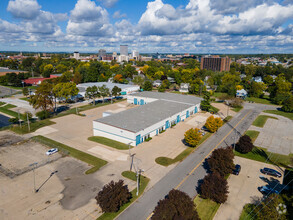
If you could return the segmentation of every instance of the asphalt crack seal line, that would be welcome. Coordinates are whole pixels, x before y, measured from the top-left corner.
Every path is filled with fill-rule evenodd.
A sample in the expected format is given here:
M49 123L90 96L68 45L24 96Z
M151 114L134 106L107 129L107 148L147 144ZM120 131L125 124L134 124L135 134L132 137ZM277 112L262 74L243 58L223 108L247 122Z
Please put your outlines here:
M230 131L216 146L201 160L188 174L174 189L178 189L187 179L203 162L207 157L209 157L212 152L226 139L239 124L243 121L252 110L251 110L236 124ZM152 217L153 213L153 211L147 218L146 220L148 220Z

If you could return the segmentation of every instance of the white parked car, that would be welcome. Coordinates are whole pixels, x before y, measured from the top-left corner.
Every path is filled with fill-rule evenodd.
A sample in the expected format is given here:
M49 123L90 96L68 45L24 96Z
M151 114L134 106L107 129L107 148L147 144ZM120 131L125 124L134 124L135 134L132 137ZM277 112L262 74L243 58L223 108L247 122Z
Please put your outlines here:
M46 155L50 155L55 153L58 152L58 148L53 148L49 150L46 152Z

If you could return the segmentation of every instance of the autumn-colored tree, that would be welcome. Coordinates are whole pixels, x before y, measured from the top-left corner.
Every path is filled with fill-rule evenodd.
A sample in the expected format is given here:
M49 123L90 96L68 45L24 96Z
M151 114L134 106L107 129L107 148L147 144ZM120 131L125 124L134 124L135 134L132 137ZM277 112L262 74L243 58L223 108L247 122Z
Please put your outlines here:
M241 136L237 144L236 145L236 150L241 153L245 154L252 151L252 150L254 146L251 139L248 135L245 135Z
M227 147L229 148L220 148L213 151L211 156L208 159L208 164L211 171L219 173L223 177L232 172L235 167L234 162L233 164L234 155L232 147Z
M53 97L52 95L53 85L47 81L43 81L40 85L36 90L34 95L29 99L29 103L36 109L40 108L45 111L46 111L50 110L53 106Z
M219 174L220 173L214 172L216 173L211 173L205 176L203 180L203 182L200 187L201 194L201 198L202 197L206 199L210 199L218 203L222 203L226 202L228 195L228 184L226 179Z
M215 123L217 130L223 125L223 120L221 118L217 117L215 119Z
M122 77L124 77L120 74L118 74L114 76L114 81L120 83L118 82L122 82Z
M187 194L183 192L178 190L172 189L166 197L165 199L160 200L155 208L154 213L151 219L154 220L178 220L182 219L187 220L198 220L200 219L196 210L196 207L193 201Z
M199 129L195 128L192 128L187 131L186 131L184 135L185 139L184 139L187 144L192 147L194 147L198 144L202 137L202 136Z
M120 208L123 205L128 202L129 202L130 198L132 197L126 184L125 186L123 180L119 180L118 182L111 181L109 184L105 185L95 198L97 201L97 203L101 208L103 212L117 212Z
M215 116L210 116L207 120L205 124L205 126L209 131L213 133L217 131L223 124L223 123L222 119L218 118L213 117Z

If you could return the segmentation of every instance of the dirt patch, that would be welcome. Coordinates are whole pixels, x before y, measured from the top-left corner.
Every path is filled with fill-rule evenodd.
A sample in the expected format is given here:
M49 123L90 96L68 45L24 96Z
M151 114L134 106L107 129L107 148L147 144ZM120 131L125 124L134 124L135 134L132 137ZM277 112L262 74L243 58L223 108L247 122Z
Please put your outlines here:
M8 131L4 131L0 132L0 148L3 147L15 144L24 140L24 138L20 136L14 134Z
M88 165L72 158L71 160L67 160L57 166L56 168L58 171L57 176L64 186L65 187L62 193L64 196L60 201L60 203L64 209L74 210L87 204L90 200L94 198L103 185L92 175L84 175L85 171L89 169Z

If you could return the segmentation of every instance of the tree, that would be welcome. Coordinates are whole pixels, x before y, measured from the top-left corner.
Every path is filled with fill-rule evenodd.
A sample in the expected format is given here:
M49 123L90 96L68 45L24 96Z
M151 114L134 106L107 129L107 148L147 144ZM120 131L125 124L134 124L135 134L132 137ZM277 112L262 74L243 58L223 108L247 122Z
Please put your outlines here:
M40 85L35 91L35 95L31 96L30 100L29 98L29 103L36 109L40 108L45 111L49 111L53 106L53 97L52 95L53 85L47 81L43 81Z
M236 86L239 85L239 84L241 80L239 75L236 75L228 73L222 77L222 82L221 89L222 87L222 92L226 92L230 95L231 95L235 96L236 92Z
M237 144L236 145L236 150L241 153L244 154L245 154L252 151L252 150L254 146L251 139L248 135L244 135L242 136L241 136Z
M251 84L249 91L249 95L252 97L256 97L258 98L262 96L263 96L263 94L266 88L266 85L264 83L260 82L259 83L254 81Z
M101 87L98 87L98 90L103 99L103 104L104 102L104 97L109 96L110 92L106 85L102 85Z
M202 102L201 100L201 104L200 106L201 110L205 111L209 111L211 107L210 100L210 94L209 92L205 92L204 95Z
M69 99L73 96L76 96L78 94L79 90L76 86L77 85L73 82L68 82L66 83L60 83L55 86L58 86L59 84L59 88L61 88L58 92L58 97L63 98L67 101Z
M78 84L82 82L82 75L78 72L80 71L76 71L73 77L73 82L78 85Z
M225 203L228 197L228 184L226 179L219 174L220 173L214 172L216 173L210 173L204 177L203 182L200 187L201 195L201 197L206 199L210 199L218 203Z
M85 96L90 99L93 99L93 105L95 105L95 99L96 97L100 97L100 94L97 87L95 86L91 86L93 87L88 87L86 90Z
M128 187L124 184L123 180L120 180L117 182L112 181L103 187L103 188L98 194L95 198L97 201L97 203L101 208L103 212L117 212L120 208L123 205L128 202L131 198L132 197L130 191L129 193Z
M152 91L152 89L153 87L151 82L149 81L145 81L143 88L144 91Z
M166 90L164 85L160 85L158 88L158 92L165 92L165 90Z
M205 126L209 131L213 133L217 131L223 124L223 123L222 119L218 118L219 117L215 118L214 116L210 116L206 121Z
M184 135L185 139L184 139L187 144L192 147L196 147L196 146L199 142L201 140L202 136L199 129L195 128L192 128L187 131L186 131Z
M120 88L116 86L115 85L112 89L111 94L112 92L112 96L116 97L117 96L121 93L121 88Z
M193 201L187 194L183 192L178 190L172 189L169 193L165 199L160 200L154 210L154 213L151 219L154 220L170 220L172 219L177 220L181 219L188 220L198 220L200 219L196 210L196 207Z
M283 103L283 101L287 99L290 95L291 87L292 87L291 83L287 81L284 74L281 74L277 76L274 83L269 87L270 97L273 101L274 103L279 105Z
M122 83L123 78L122 74L118 74L114 76L114 82L120 83L121 81Z
M207 159L209 167L212 172L216 172L220 174L220 175L224 177L225 176L233 171L235 167L234 162L233 164L234 155L232 147L227 147L229 148L220 148L213 151L211 156Z
M256 215L256 219L258 220L262 220L264 219L268 220L287 219L284 215L280 215L278 212L277 207L279 204L283 204L283 202L280 196L275 194L271 194L265 198L256 209L255 209L253 214ZM290 218L291 217L287 218L290 219Z
M24 88L23 88L22 92L25 97L26 95L26 98L29 94L29 91L27 87L26 87Z
M140 76L135 76L132 82L135 84L140 86L141 88L144 84L144 78Z
M291 95L290 94L289 98L286 99L283 103L283 105L281 109L286 112L293 112L293 96Z
M50 76L53 72L54 69L52 64L48 64L44 66L42 75L44 75L42 76L47 78L50 77Z

